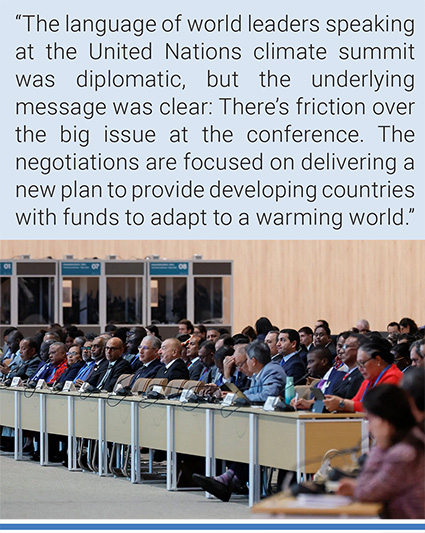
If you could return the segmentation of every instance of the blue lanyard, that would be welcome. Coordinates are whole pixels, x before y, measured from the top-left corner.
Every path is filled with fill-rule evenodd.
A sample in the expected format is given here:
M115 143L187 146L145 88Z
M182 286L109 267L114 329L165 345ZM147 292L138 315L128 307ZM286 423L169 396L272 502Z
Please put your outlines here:
M372 387L373 388L378 384L382 377L391 366L392 365L388 365L379 375L378 377L373 384ZM367 386L364 391L360 401L363 402L363 399L370 386L371 383L370 380Z

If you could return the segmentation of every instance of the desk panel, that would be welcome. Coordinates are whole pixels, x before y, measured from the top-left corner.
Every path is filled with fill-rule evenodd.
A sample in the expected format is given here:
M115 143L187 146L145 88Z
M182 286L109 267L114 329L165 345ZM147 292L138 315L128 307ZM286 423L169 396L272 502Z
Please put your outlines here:
M0 414L0 425L10 427L14 427L15 423L15 395L14 390L1 389Z
M289 470L296 470L297 466L297 419L272 416L261 414L259 417L258 428L259 464L265 466L271 466Z
M246 413L240 411L232 412L229 410L224 410L214 409L214 454L216 458L249 463L249 418Z
M139 444L144 447L162 450L166 450L167 446L167 421L166 406L154 403L141 402L138 407L139 425Z
M82 437L92 439L98 439L98 399L94 397L79 397L75 394L75 437Z
M22 429L35 431L40 432L40 393L32 391L23 392L21 395L21 425Z
M68 396L49 394L46 397L46 432L62 435L68 435Z
M353 447L361 443L361 420L353 420L341 419L339 420L310 420L305 422L305 453L307 472L316 472L319 468L321 463L321 459L329 449L341 450ZM340 465L346 463L346 456L340 458ZM338 462L333 460L332 464L338 467Z
M201 456L205 456L205 452L206 446L205 442L206 426L206 413L205 409L191 408L189 403L189 407L184 407L180 406L175 408L175 448L177 452Z
M131 444L131 403L126 401L121 401L115 397L105 400L106 439L108 441L123 444Z

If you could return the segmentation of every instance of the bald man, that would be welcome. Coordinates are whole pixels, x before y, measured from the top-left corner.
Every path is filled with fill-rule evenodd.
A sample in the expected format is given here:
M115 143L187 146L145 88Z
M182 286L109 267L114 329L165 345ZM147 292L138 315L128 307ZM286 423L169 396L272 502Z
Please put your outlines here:
M124 374L132 374L132 368L130 363L123 358L124 350L124 344L120 338L116 337L112 337L107 341L105 349L105 358L108 363L105 367L104 372L93 373L92 377L87 380L95 389L104 390L108 392L112 391L120 376Z
M179 340L175 338L170 338L163 341L159 350L160 360L164 366L159 369L155 377L158 378L165 378L169 381L177 379L185 379L189 380L189 372L187 366L181 358L182 346Z

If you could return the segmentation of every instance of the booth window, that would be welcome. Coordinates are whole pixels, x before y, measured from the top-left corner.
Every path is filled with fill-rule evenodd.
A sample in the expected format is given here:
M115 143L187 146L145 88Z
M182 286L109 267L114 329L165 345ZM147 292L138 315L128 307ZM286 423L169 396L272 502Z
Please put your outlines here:
M222 277L199 277L194 279L195 301L195 323L209 323L222 324L224 323L223 300L224 299Z
M63 323L68 324L99 324L99 277L73 277L63 279Z
M107 277L107 322L119 324L139 324L143 323L143 289L142 291L143 278L135 277L130 277L126 278L120 277Z
M11 322L11 277L0 277L0 308L0 323L2 324L9 325Z
M18 324L48 324L54 322L54 291L55 279L52 277L18 277Z
M162 324L176 324L182 319L187 317L187 281L186 277L165 277L151 278L151 322L156 321Z

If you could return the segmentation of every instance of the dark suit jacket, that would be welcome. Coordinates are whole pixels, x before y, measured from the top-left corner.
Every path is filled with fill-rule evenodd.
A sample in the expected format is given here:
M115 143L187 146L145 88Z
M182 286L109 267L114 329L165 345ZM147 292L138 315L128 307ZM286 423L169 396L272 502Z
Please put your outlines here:
M121 357L115 363L107 379L103 385L101 385L102 390L106 390L108 392L112 391L119 377L124 374L132 374L131 364L127 361ZM98 372L94 372L90 378L89 383L96 387L100 384L102 380L104 375L108 369L109 363L110 362L106 361L106 365L102 373Z
M301 379L306 373L306 368L302 360L299 355L295 354L286 362L282 359L281 363L280 363L284 370L287 376L291 377L292 375L294 381L294 385L302 385L306 383L306 379Z
M95 384L99 382L99 376L103 376L109 364L105 357L99 362L101 363L97 362L95 364L92 372L87 380L87 382L91 385L95 386Z
M339 383L335 388L333 394L334 394L343 398L352 399L355 395L359 389L362 382L363 382L363 378L358 368L349 374L347 374L345 379Z
M158 358L151 362L148 366L143 366L135 373L130 385L132 387L138 378L152 378L156 377L157 371L158 373L159 368L164 366Z
M195 363L188 368L189 372L190 379L193 380L199 380L201 374L204 368L204 366L199 358Z
M72 365L67 369L65 371L58 380L58 383L65 383L65 381L72 381L76 378L78 373L83 367L86 363L83 361L78 361Z
M307 349L303 346L298 350L297 354L299 355L305 366L306 368L307 364L307 357L308 353Z
M177 379L184 379L189 380L189 372L186 365L182 359L179 358L174 361L172 365L167 369L165 365L161 367L155 377L158 378L164 378L170 381Z
M23 381L32 377L36 373L42 362L39 356L37 355L30 360L21 363L18 367L7 375L8 380L10 378L18 377L22 379Z

